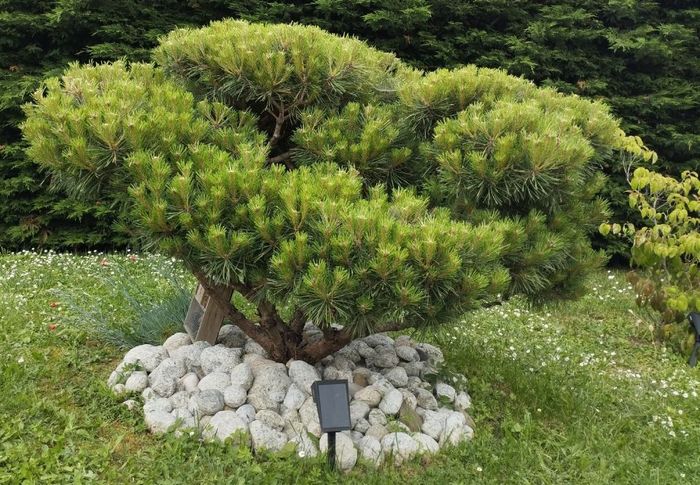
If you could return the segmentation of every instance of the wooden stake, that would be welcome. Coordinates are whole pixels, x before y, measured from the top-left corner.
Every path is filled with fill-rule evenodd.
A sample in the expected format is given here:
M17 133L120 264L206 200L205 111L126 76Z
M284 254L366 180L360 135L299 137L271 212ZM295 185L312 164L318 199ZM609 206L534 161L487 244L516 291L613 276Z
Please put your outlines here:
M184 324L185 328L190 336L195 341L206 341L212 345L216 343L219 331L224 319L227 314L227 309L221 308L202 286L198 285L192 298ZM224 295L229 301L234 290L228 290Z

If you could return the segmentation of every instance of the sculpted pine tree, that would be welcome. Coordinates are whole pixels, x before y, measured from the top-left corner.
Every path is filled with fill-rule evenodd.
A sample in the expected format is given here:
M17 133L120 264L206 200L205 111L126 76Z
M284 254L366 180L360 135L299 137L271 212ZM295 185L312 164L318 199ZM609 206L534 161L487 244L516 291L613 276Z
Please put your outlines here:
M201 29L176 30L163 39L154 53L154 64L71 66L60 79L49 79L28 107L24 129L30 156L49 171L53 183L85 198L90 197L122 206L122 230L140 233L155 249L181 259L228 318L280 362L292 358L314 362L343 347L354 338L378 332L446 323L464 312L518 293L537 299L578 295L588 273L604 259L590 248L587 236L606 218L606 204L596 196L604 181L597 164L623 156L647 156L640 140L626 137L603 105L560 94L495 70L468 67L424 74L408 68L391 54L379 52L354 39L334 36L314 27L222 21ZM324 332L322 340L304 341L302 329L310 319ZM253 304L255 312L233 305L242 298Z

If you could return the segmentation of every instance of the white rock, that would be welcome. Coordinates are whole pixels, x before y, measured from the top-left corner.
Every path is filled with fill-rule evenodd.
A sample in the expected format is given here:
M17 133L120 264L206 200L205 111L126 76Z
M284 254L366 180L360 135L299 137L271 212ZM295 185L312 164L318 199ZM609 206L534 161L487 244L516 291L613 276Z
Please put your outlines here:
M400 391L394 389L386 393L379 405L379 409L383 411L387 415L391 416L395 415L399 412L401 405L403 401L403 397Z
M248 394L248 402L254 406L257 410L268 409L277 411L280 403L284 401L286 393L291 381L283 364L275 363L253 368L255 378L252 386Z
M382 449L385 455L393 457L394 464L399 465L405 461L410 459L417 454L419 447L417 442L409 435L403 432L399 432L395 433L390 433L384 436L381 441Z
M244 404L245 404L247 398L247 394L244 388L240 386L236 385L232 385L225 388L223 392L224 399L225 405L231 408L238 408Z
M353 371L356 367L355 363L351 360L347 358L342 355L335 354L332 365L336 368L341 371Z
M413 391L414 390L422 387L423 382L417 375L415 376L411 375L407 370L407 372L409 375L407 387L408 389Z
M369 382L369 378L371 374L371 371L365 367L356 367L352 372L353 382L363 387L367 386Z
M117 367L110 375L107 382L109 388L114 388L112 387L121 381L126 380L132 371L125 371L126 364L122 361Z
M184 361L171 358L166 358L154 369L149 376L149 385L156 393L163 397L167 397L173 394L177 388L178 380L185 375L186 371Z
M324 369L323 374L323 378L326 380L348 380L348 381L352 380L352 371L342 371L332 366L329 366Z
M189 372L179 379L177 385L177 389L182 391L193 392L198 390L199 378L195 372Z
M170 358L183 361L188 371L196 371L200 370L200 357L204 347L198 343L178 347L170 352Z
M226 388L230 386L230 373L218 372L219 371L206 375L199 381L198 388L201 390L214 389L219 391L223 393Z
M161 411L157 410L157 411L146 412L144 416L146 424L152 434L159 434L166 433L176 422L176 418L169 412Z
M260 360L264 361L269 360L259 354L245 353L243 355L243 362L246 363L251 364L251 365L257 361L261 361Z
M209 374L214 372L231 373L234 368L241 362L241 350L226 347L222 345L217 345L203 350L200 356L200 364L202 369L205 374Z
M309 396L301 390L294 382L289 387L285 396L285 398L282 404L282 412L293 410L295 411L299 409L307 398Z
M196 418L199 427L204 433L208 429L212 416L207 415L209 416L200 416Z
M440 401L446 400L447 402L452 403L456 397L456 393L455 389L451 386L447 384L439 382L435 385L435 390L437 397Z
M442 351L436 347L426 343L420 343L416 345L416 349L422 361L427 361L433 364L438 364L443 363L444 359Z
M357 450L352 440L347 433L342 432L340 433L336 433L336 464L337 468L343 471L348 471L353 468L357 461ZM320 440L320 449L322 453L326 453L328 450L328 435L324 433Z
M257 450L266 449L272 451L279 451L285 446L288 441L285 433L274 429L259 420L255 420L249 424L249 429L254 449Z
M349 382L348 385L348 390L350 399L352 399L356 393L364 388L364 387L354 383L355 382Z
M362 401L366 403L371 407L375 407L378 406L382 399L382 394L377 386L368 386L358 391L357 391L353 397L354 400L358 401Z
M420 377L425 367L425 362L416 361L414 362L400 362L399 364L406 372L409 377L408 384L409 387L412 383L421 383ZM411 380L411 376L418 380Z
M379 424L372 424L365 433L365 436L371 436L379 440L381 440L388 432L387 428L383 425Z
M180 391L172 395L169 399L172 405L173 409L180 408L187 408L188 406L191 395L191 393L186 391Z
M388 421L386 416L382 410L378 409L372 409L369 413L368 418L368 422L372 425L378 424L381 425L386 425Z
M230 379L232 385L237 385L241 387L247 392L253 384L254 378L252 370L249 364L244 362L239 364L232 369Z
M464 392L459 392L456 396L454 401L454 405L455 409L460 411L464 411L468 410L471 406L471 399L468 393Z
M171 336L163 343L163 347L165 348L169 355L174 351L179 348L183 346L192 344L192 341L188 334L183 332L179 332L181 333L176 333Z
M423 416L423 423L421 427L422 432L436 440L440 440L445 428L445 420L446 416L444 414L428 410L426 410Z
M305 434L296 434L291 437L288 433L287 435L289 438L289 442L294 443L297 447L297 454L300 458L309 457L314 457L318 455L318 450L316 446L312 440Z
M131 374L125 383L125 390L128 392L136 392L141 393L148 385L148 374L144 371L136 371Z
M418 451L420 453L426 453L433 454L439 452L439 446L437 442L431 437L425 434L421 433L414 433L412 436L417 443L419 448Z
M137 407L138 403L136 400L130 399L125 401L121 404L124 405L128 410L132 411Z
M304 426L299 419L299 414L295 411L291 411L284 417L286 422L284 431L288 438L290 443L294 443L297 447L297 455L300 457L313 457L318 455L318 450L316 445L313 440L311 440Z
M360 419L364 419L368 414L370 410L369 406L366 402L362 401L352 401L349 406L350 410L351 425L353 428L357 424Z
M428 391L424 389L415 389L414 393L417 399L417 405L425 409L430 410L434 410L438 408L437 402L434 396Z
M405 335L401 335L394 340L394 344L397 348L401 346L413 346L414 344L410 336Z
M223 395L220 391L213 389L207 389L194 394L190 399L189 410L196 416L204 416L208 415L212 416L224 409L224 400Z
M293 360L288 363L289 372L289 376L294 383L303 391L310 395L312 392L312 384L320 379L320 376L315 368L311 365L303 361L297 360Z
M465 433L466 420L463 414L459 412L448 411L446 413L442 413L445 417L443 430L439 438L439 442L441 446L452 445L456 445L466 438Z
M399 390L402 394L404 401L411 409L415 409L417 406L417 399L413 393L407 389L400 389Z
M353 429L363 434L366 433L370 426L369 422L365 419L363 418L358 420Z
M117 396L121 395L126 394L127 391L125 385L121 383L117 383L119 384L115 384L112 388L113 393Z
M204 434L209 438L216 438L222 441L225 440L237 432L247 432L248 428L248 424L238 415L233 411L224 410L217 413L210 420Z
M373 334L366 337L361 340L365 343L371 347L375 347L380 345L389 346L394 346L394 340L385 334L377 333L378 334Z
M148 344L144 344L133 348L126 354L123 360L124 364L139 364L146 372L152 372L162 361L168 357L168 354L165 348L161 346L155 346Z
M399 346L396 346L396 353L398 357L402 360L406 362L416 362L420 360L420 357L417 351L412 347L408 345L403 345Z
M369 364L380 368L392 368L398 365L399 359L393 346L378 345L380 346L375 347L375 355L367 360Z
M401 367L394 367L385 372L384 375L389 382L396 387L403 387L407 385L408 381L408 376L405 369Z
M373 436L363 436L357 444L362 458L366 460L374 466L378 466L382 463L383 455L380 440Z
M256 412L255 408L249 404L245 404L236 409L236 414L240 416L245 422L249 423L255 420Z
M308 397L300 409L299 413L301 420L308 432L317 437L321 437L321 429L316 405L314 402L312 397Z
M161 397L153 391L150 387L146 387L148 388L144 389L142 393L141 392L142 397L146 402Z
M373 348L363 341L357 341L355 349L360 356L365 359L370 359L376 355L376 353Z
M173 408L172 403L169 398L157 398L146 402L143 407L145 413L159 411L168 413L172 411Z
M361 357L355 348L349 347L351 346L347 346L342 349L338 351L336 355L341 355L355 364L360 363Z
M185 429L196 428L196 422L194 417L188 409L184 408L175 408L171 413L176 419L179 423L179 429Z
M243 348L247 342L248 338L240 328L234 325L227 324L222 326L219 331L217 342L229 348Z
M264 348L256 342L252 340L248 340L245 346L245 354L257 354L267 359L268 355Z
M261 410L256 413L256 420L257 420L276 430L281 431L285 428L285 422L283 418L278 414L273 411L269 410Z
M377 389L384 395L395 388L382 374L378 373L371 373L369 380L370 384Z

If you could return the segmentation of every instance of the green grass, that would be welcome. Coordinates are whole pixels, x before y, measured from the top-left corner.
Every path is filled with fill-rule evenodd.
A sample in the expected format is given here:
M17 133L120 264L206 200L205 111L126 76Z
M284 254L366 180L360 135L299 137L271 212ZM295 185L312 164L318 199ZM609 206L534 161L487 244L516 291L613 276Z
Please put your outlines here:
M93 325L74 325L58 295L77 295L109 324L122 325L130 318L128 307L104 282L104 273L126 271L135 281L142 280L145 292L156 299L166 283L164 274L181 271L172 261L152 256L100 255L79 256L25 253L0 255L0 483L153 483L335 483L587 483L699 483L700 474L700 371L686 367L684 358L653 344L648 328L634 317L634 301L621 273L601 273L593 283L594 290L582 300L533 310L520 300L470 315L466 321L427 337L442 345L451 370L466 375L474 405L472 413L477 425L474 441L398 468L383 468L377 471L357 466L350 475L340 476L325 471L322 458L301 461L290 455L254 455L250 450L214 443L202 444L190 438L154 437L147 433L140 412L130 412L106 389L105 380L124 352L95 338Z

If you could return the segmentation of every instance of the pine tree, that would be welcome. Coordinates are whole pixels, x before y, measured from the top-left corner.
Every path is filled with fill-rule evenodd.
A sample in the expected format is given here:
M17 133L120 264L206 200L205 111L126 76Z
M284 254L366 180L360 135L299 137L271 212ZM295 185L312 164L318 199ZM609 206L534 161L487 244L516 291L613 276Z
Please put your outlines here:
M626 154L649 156L640 140L625 135L603 105L544 89L499 71L469 67L425 74L407 67L393 55L380 52L355 39L331 35L316 27L221 21L201 29L179 29L164 37L153 55L157 65L120 62L70 67L61 78L50 79L28 106L24 131L30 154L70 193L110 198L121 207L122 229L140 235L158 250L181 259L233 322L281 362L293 357L315 362L359 336L410 327L423 328L452 320L464 312L518 293L534 298L578 295L588 273L603 261L591 248L587 237L606 216L606 204L596 196L603 183L599 163ZM301 329L309 319L323 330L322 340L304 342ZM249 301L256 308L252 313L231 303L231 292Z

